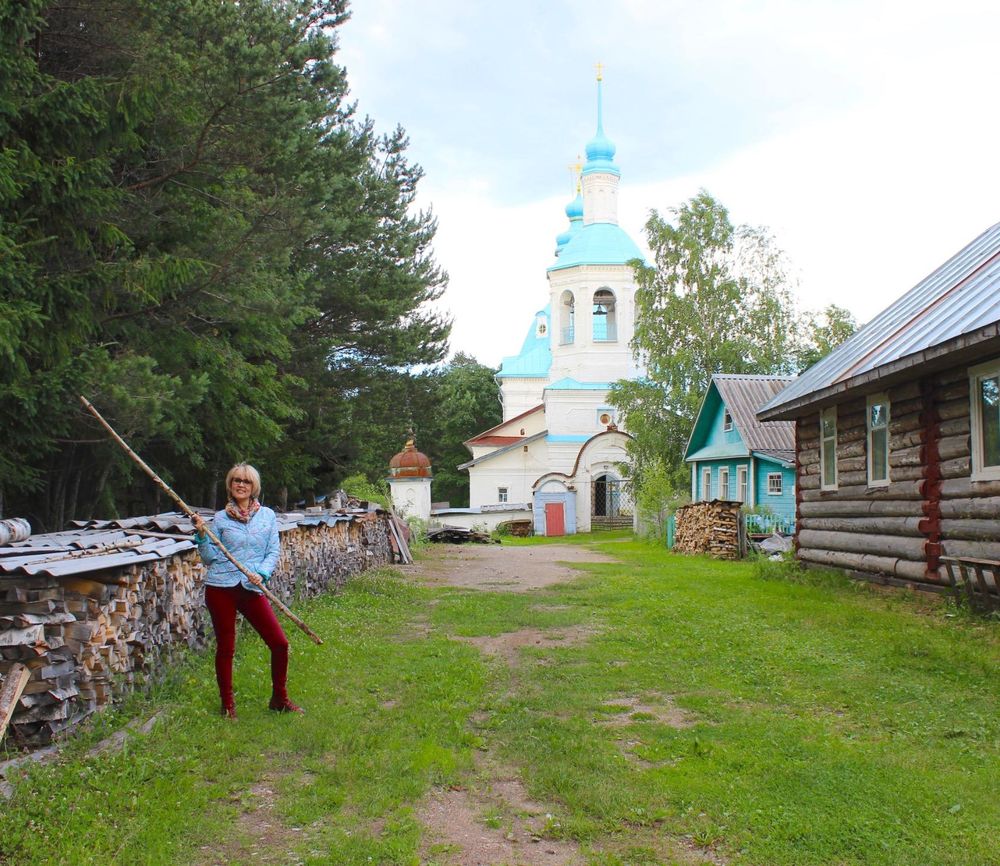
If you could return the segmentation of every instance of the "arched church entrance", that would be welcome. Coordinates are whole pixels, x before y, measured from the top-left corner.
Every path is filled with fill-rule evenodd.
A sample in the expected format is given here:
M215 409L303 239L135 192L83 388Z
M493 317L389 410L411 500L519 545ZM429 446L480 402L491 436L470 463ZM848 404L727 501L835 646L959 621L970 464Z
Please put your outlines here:
M592 482L591 501L591 527L595 529L630 528L633 521L631 509L628 505L623 487L624 482L608 472L595 477Z

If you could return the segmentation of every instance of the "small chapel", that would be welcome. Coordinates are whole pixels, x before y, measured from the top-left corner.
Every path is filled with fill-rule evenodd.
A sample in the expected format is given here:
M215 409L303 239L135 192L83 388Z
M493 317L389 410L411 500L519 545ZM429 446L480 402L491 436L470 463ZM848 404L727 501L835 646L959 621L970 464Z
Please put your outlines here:
M472 459L458 467L470 472L470 510L486 513L525 511L530 514L536 534L557 535L584 532L600 527L633 526L633 513L623 473L628 435L618 427L615 409L608 402L609 389L616 380L638 378L642 373L631 348L635 317L635 276L630 262L644 258L639 248L618 223L619 169L615 162L616 148L603 129L603 75L597 72L597 129L585 148L586 160L577 167L577 197L566 206L569 227L556 238L555 259L547 269L549 302L535 313L518 354L504 358L498 375L504 422L467 440Z

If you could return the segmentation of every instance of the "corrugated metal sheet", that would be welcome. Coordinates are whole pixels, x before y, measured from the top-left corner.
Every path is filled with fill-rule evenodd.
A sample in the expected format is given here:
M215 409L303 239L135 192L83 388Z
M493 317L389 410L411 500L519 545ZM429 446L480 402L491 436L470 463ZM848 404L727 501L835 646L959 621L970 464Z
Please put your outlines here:
M759 421L756 413L766 403L796 380L791 377L782 377L758 375L714 374L712 379L745 444L750 451L791 453L794 459L795 438L794 421L763 422Z
M179 512L116 520L73 521L74 530L32 536L24 541L0 547L0 575L16 579L17 575L61 577L132 566L139 563L165 559L175 554L196 548L192 538L193 526L187 516ZM330 511L289 512L277 514L278 532L286 532L301 526L331 525L364 517L373 509L369 506ZM209 520L214 514L203 508L201 512Z
M819 402L835 390L849 388L853 380L875 371L884 366L910 357L918 364L924 351L997 324L1000 320L1000 223L996 223L857 332L843 344L813 366L761 409L761 417L789 416L794 408L799 410Z

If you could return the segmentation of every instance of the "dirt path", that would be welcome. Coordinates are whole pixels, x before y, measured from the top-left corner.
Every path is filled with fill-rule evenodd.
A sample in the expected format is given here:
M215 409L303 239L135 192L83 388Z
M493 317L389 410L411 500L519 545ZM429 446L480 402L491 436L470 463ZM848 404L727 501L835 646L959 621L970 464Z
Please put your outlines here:
M606 563L616 561L610 557L578 545L555 544L532 546L471 545L429 545L428 556L412 566L405 567L405 574L428 586L451 586L501 592L527 592L574 579L582 573L572 568L570 563Z
M558 839L558 805L534 802L527 793L516 768L496 766L481 754L477 756L475 773L466 786L434 789L416 811L425 830L420 862L426 866L579 866L594 861L575 842ZM578 578L582 572L572 564L615 562L613 558L579 545L552 544L529 547L489 545L432 545L423 559L403 571L408 578L428 586L517 593L531 592ZM547 630L527 628L486 637L456 637L514 669L521 662L522 648L564 646L592 639L594 630L579 626ZM662 851L665 863L690 864L721 863L702 852L673 840L656 839L654 829L636 833L634 841ZM639 710L655 711L636 700L628 704L625 698L622 709L625 714ZM481 724L486 720L480 716L472 724Z

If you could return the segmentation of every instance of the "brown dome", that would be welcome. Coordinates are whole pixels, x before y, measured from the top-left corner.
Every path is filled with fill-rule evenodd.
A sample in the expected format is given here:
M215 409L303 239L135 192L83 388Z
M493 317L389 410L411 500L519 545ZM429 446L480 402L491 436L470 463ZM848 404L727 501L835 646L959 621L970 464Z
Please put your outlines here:
M431 465L428 456L417 450L412 438L406 442L403 450L392 457L389 463L391 477L396 478L410 477L427 478L432 477Z

